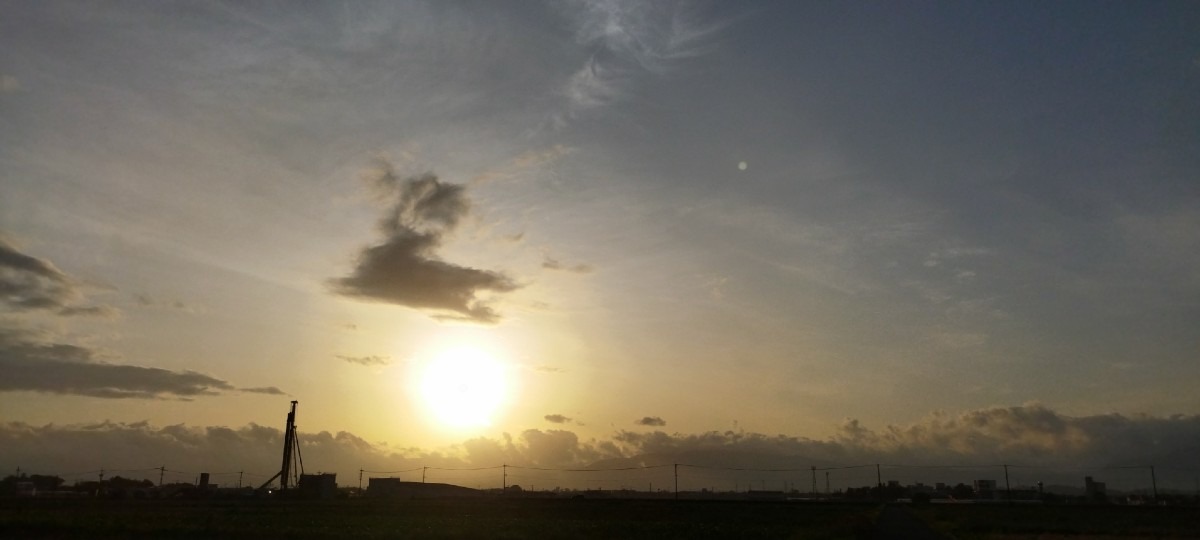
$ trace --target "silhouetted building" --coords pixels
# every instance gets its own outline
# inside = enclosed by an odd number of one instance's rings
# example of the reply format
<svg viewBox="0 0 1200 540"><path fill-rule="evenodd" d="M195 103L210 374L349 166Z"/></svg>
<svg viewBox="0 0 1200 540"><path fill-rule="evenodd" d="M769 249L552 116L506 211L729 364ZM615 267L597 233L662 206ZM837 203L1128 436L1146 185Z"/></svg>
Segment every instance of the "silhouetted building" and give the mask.
<svg viewBox="0 0 1200 540"><path fill-rule="evenodd" d="M1106 483L1094 481L1090 475L1085 478L1085 491L1087 498L1095 500L1103 500L1107 498L1107 494Z"/></svg>
<svg viewBox="0 0 1200 540"><path fill-rule="evenodd" d="M336 474L332 473L326 473L322 474L301 474L299 481L298 488L301 495L307 498L321 498L319 499L333 498L337 493Z"/></svg>
<svg viewBox="0 0 1200 540"><path fill-rule="evenodd" d="M973 485L976 499L991 499L995 498L996 490L996 480L974 480Z"/></svg>

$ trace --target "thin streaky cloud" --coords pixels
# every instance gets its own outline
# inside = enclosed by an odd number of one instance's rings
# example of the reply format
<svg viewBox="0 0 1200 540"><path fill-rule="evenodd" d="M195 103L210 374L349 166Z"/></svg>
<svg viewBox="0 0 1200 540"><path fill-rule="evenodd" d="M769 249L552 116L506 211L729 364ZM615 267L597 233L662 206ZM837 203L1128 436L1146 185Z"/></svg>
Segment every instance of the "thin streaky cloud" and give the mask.
<svg viewBox="0 0 1200 540"><path fill-rule="evenodd" d="M370 355L364 356L356 356L336 355L337 358L348 363L365 366L371 366L376 365L381 366L390 364L390 358L385 356Z"/></svg>

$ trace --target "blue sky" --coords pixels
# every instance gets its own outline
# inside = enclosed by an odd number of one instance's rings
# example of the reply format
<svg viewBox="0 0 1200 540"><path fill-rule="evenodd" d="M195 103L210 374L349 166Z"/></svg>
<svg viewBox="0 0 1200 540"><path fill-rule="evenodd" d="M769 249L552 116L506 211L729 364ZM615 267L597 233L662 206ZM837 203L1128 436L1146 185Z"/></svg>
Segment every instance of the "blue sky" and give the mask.
<svg viewBox="0 0 1200 540"><path fill-rule="evenodd" d="M411 448L451 448L467 439L531 429L566 429L600 441L646 417L663 418L667 434L733 429L833 438L850 418L870 426L921 425L930 414L964 414L1035 403L1060 415L1195 415L1200 282L1200 11L1187 2L934 3L600 2L150 4L38 2L6 5L0 23L0 226L3 237L3 352L11 383L0 389L3 419L35 425L112 421L202 425L276 424L288 395L302 402L308 426ZM419 399L422 370L463 345L502 365L507 389L485 425L447 430Z"/></svg>

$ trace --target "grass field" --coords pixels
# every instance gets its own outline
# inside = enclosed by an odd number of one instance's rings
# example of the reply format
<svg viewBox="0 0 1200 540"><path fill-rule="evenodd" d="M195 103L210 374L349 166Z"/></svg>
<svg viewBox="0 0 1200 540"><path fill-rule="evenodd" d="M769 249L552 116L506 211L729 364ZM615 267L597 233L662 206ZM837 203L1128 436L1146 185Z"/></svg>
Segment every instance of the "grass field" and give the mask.
<svg viewBox="0 0 1200 540"><path fill-rule="evenodd" d="M781 503L701 501L610 500L511 500L489 499L389 500L353 499L326 501L189 501L11 500L0 502L0 538L132 538L137 537L262 539L266 538L313 539L344 538L636 538L800 538L831 539L870 537L872 519L878 508L873 505L805 506Z"/></svg>
<svg viewBox="0 0 1200 540"><path fill-rule="evenodd" d="M1102 505L925 505L911 508L914 513L934 529L951 535L961 540L992 539L997 540L1033 539L1048 540L1064 538L1081 539L1200 539L1200 508Z"/></svg>
<svg viewBox="0 0 1200 540"><path fill-rule="evenodd" d="M879 505L774 503L768 502L639 500L494 499L387 500L349 499L322 501L230 500L29 500L9 499L0 501L0 538L228 538L232 539L427 538L784 538L842 539L872 538ZM1200 538L1200 508L1172 507L951 505L928 505L908 508L934 529L964 539Z"/></svg>

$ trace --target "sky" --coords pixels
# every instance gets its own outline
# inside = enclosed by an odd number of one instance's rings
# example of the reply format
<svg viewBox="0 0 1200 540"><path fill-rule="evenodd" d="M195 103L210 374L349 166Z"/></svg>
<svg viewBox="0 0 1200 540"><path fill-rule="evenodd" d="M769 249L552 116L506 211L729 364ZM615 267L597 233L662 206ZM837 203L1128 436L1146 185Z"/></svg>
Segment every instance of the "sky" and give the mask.
<svg viewBox="0 0 1200 540"><path fill-rule="evenodd" d="M489 466L505 462L562 466L719 450L736 462L878 462L1170 464L1190 488L1200 441L1200 67L1200 10L1191 2L267 2L48 2L0 2L0 439L0 466L49 471L152 467L178 456L184 467L253 467L230 458L232 441L271 457L291 400L297 400L299 431L344 479L358 468L436 463ZM270 473L270 459L243 458Z"/></svg>

